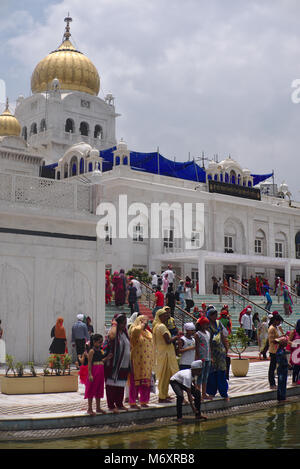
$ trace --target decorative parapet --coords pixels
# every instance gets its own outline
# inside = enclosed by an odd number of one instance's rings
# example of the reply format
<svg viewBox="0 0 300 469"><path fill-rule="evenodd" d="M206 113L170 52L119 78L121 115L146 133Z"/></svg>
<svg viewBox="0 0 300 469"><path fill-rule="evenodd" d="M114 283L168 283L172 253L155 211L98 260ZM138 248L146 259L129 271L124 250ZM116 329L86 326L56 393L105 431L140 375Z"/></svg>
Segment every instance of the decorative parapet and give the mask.
<svg viewBox="0 0 300 469"><path fill-rule="evenodd" d="M55 180L31 176L22 175L0 172L0 202L5 202L13 204L21 204L32 207L40 208L59 209L78 212L91 212L91 189L89 185Z"/></svg>

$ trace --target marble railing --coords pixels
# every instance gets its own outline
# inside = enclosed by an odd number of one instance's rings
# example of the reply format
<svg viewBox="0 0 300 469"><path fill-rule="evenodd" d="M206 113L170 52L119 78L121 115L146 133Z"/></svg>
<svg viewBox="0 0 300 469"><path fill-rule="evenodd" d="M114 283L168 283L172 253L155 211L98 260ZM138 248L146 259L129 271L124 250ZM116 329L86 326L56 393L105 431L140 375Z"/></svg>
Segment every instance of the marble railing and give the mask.
<svg viewBox="0 0 300 469"><path fill-rule="evenodd" d="M91 212L91 193L89 185L72 182L59 181L52 179L23 175L0 172L0 202L6 202L25 205L35 207L43 207L47 208Z"/></svg>

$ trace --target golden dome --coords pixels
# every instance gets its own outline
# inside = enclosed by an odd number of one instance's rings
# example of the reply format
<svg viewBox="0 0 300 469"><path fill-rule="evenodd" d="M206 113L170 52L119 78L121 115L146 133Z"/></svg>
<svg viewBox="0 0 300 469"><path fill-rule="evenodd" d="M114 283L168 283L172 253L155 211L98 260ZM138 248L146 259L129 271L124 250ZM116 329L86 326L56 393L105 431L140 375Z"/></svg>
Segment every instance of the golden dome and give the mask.
<svg viewBox="0 0 300 469"><path fill-rule="evenodd" d="M20 136L21 130L21 126L15 116L13 116L9 110L8 99L7 101L6 108L2 114L0 116L0 136Z"/></svg>
<svg viewBox="0 0 300 469"><path fill-rule="evenodd" d="M45 92L51 88L51 83L55 78L59 80L61 90L71 90L84 92L93 95L98 95L100 88L100 78L96 68L90 60L74 47L69 38L71 37L69 24L72 19L68 17L65 20L67 24L63 42L56 50L52 52L37 65L32 75L31 82L31 88L33 93Z"/></svg>

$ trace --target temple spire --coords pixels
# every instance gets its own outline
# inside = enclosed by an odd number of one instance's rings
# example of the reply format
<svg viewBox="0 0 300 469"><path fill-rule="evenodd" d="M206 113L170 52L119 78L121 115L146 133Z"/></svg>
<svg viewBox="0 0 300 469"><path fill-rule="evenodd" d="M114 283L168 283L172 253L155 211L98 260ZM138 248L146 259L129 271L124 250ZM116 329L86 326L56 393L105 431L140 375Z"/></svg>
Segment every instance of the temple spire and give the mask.
<svg viewBox="0 0 300 469"><path fill-rule="evenodd" d="M73 21L71 17L70 16L69 12L68 11L68 15L64 20L66 23L65 31L64 36L64 40L69 40L70 36L71 38L70 27L70 23Z"/></svg>

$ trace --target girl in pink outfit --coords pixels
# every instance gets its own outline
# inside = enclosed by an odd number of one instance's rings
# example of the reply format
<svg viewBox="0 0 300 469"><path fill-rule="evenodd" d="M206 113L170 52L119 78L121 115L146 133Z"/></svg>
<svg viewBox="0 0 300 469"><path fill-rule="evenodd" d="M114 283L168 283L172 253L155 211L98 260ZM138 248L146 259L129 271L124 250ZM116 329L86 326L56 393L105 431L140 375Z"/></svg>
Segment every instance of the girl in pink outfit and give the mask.
<svg viewBox="0 0 300 469"><path fill-rule="evenodd" d="M291 353L290 362L293 367L292 386L300 385L300 319L299 319L296 324L296 328L290 333L289 338L289 344L291 349Z"/></svg>
<svg viewBox="0 0 300 469"><path fill-rule="evenodd" d="M95 415L95 411L94 413L92 407L93 397L96 401L96 413L105 413L105 411L101 409L100 404L100 400L104 395L104 362L112 357L112 353L106 356L102 349L103 338L100 334L96 334L91 337L91 348L88 354L88 376L86 382L85 394L84 398L88 400L88 409L87 413L90 415Z"/></svg>

